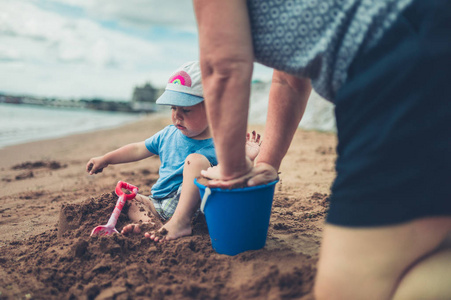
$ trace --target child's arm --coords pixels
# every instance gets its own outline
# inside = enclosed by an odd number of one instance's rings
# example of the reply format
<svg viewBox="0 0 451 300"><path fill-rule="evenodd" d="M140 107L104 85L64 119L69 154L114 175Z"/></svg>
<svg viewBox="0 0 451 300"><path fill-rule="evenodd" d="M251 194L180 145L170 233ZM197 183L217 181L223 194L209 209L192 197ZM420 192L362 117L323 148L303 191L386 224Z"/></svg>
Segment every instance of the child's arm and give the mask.
<svg viewBox="0 0 451 300"><path fill-rule="evenodd" d="M88 162L86 166L86 170L90 175L102 172L103 168L104 168L111 164L118 164L132 162L144 159L153 155L147 148L144 141L142 142L132 143L110 152L102 156L91 158Z"/></svg>

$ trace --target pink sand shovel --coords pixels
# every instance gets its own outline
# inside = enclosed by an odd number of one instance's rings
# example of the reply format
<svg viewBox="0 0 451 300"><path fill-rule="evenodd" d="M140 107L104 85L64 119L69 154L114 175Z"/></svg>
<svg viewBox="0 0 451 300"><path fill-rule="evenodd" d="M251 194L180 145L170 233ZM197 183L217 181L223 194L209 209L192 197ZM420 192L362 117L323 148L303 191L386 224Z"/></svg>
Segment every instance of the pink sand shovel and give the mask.
<svg viewBox="0 0 451 300"><path fill-rule="evenodd" d="M138 191L137 187L119 180L116 186L115 192L119 198L118 199L114 210L107 224L98 226L93 229L90 236L97 235L109 235L115 233L119 233L115 228L117 221L123 207L127 200L134 199ZM122 189L124 189L131 191L131 194L125 194Z"/></svg>

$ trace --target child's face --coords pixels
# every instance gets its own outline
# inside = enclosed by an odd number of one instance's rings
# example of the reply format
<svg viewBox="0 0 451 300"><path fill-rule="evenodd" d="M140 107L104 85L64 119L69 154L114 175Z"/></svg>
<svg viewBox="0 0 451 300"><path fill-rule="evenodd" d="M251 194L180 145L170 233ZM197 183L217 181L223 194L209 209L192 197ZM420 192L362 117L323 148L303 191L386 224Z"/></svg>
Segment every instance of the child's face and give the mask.
<svg viewBox="0 0 451 300"><path fill-rule="evenodd" d="M186 136L195 139L205 139L211 137L208 125L204 102L202 102L196 105L187 107L175 106L171 106L172 116L172 121L175 126Z"/></svg>

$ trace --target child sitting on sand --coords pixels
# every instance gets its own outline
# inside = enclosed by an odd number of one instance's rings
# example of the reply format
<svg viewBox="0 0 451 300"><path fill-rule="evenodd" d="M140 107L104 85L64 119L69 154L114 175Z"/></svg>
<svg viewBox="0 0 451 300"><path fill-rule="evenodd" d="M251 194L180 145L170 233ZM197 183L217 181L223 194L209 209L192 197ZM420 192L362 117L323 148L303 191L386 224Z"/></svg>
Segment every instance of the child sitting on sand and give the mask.
<svg viewBox="0 0 451 300"><path fill-rule="evenodd" d="M155 241L171 240L192 234L191 219L199 208L200 196L198 189L194 183L194 179L199 176L201 171L217 164L215 150L206 115L201 78L199 62L188 62L175 71L169 79L165 91L155 103L163 105L171 105L171 117L173 124L168 126L145 141L129 144L99 157L91 158L87 164L86 169L91 175L101 172L106 167L111 164L119 164L141 160L154 155L159 155L161 162L159 173L160 177L152 188L152 195L148 197L138 194L134 201L130 201L128 214L132 222L152 222L153 216L159 217L164 221L170 220L158 231L166 233L162 239L154 232L150 233L146 232L145 236ZM258 154L260 146L260 136L253 132L251 136L247 134L246 152L249 158L253 161ZM129 224L122 229L122 234L135 233L140 233L140 227L135 224ZM142 211L141 206L146 207L146 211Z"/></svg>

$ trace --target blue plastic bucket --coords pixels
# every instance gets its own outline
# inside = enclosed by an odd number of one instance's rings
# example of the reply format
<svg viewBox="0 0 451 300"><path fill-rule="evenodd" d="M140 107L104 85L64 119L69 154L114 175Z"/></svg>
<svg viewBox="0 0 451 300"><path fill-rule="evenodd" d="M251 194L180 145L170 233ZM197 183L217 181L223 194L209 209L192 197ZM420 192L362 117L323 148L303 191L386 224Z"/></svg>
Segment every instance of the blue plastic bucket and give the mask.
<svg viewBox="0 0 451 300"><path fill-rule="evenodd" d="M261 249L265 246L270 217L275 187L277 180L265 185L235 189L231 189L209 188L199 183L195 178L195 183L199 188L202 201L201 204L201 210L205 215L209 233L213 248L217 253L229 255L235 255L245 251Z"/></svg>

